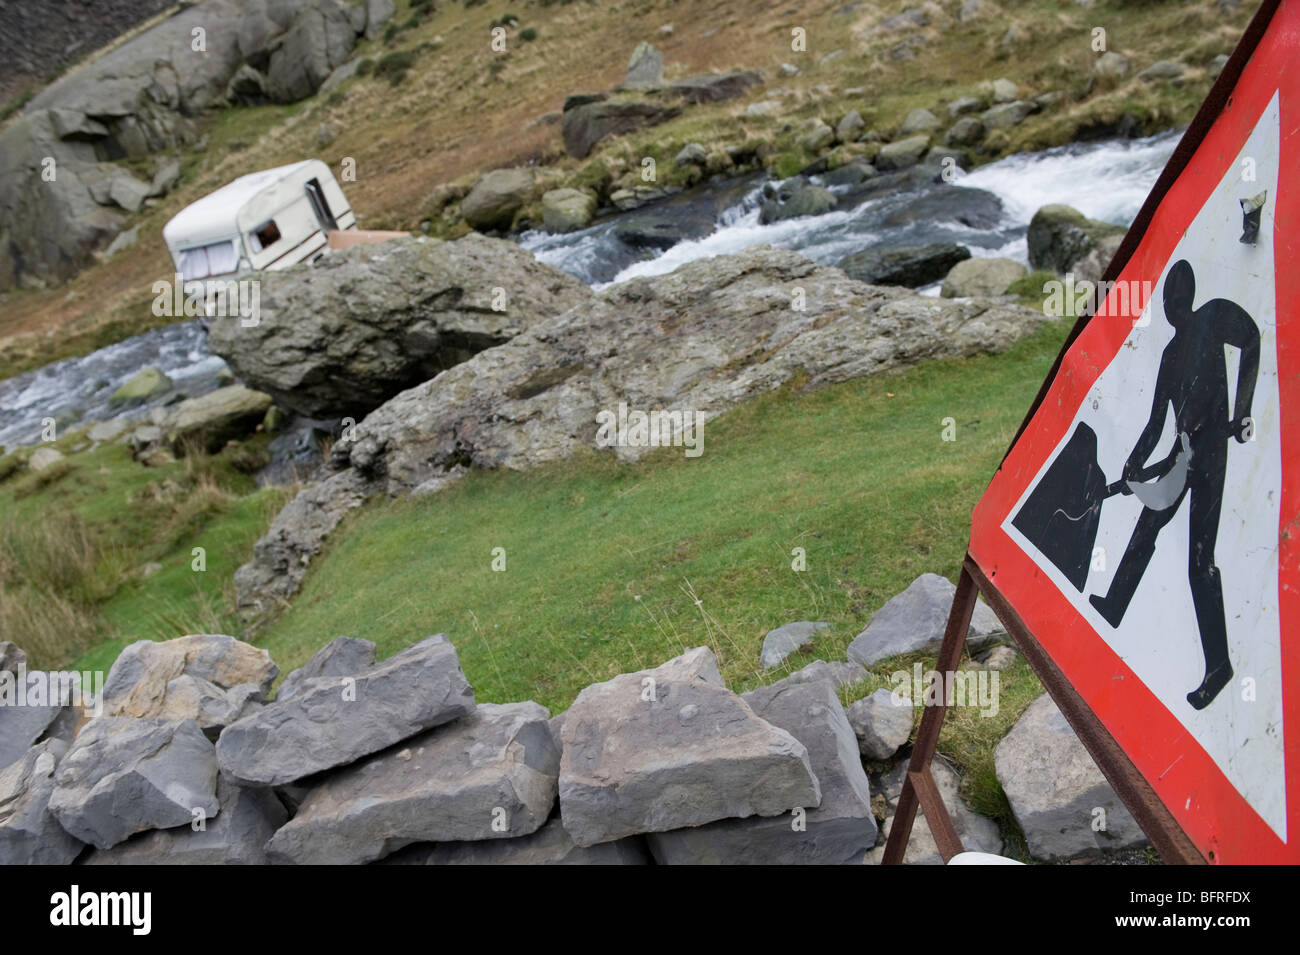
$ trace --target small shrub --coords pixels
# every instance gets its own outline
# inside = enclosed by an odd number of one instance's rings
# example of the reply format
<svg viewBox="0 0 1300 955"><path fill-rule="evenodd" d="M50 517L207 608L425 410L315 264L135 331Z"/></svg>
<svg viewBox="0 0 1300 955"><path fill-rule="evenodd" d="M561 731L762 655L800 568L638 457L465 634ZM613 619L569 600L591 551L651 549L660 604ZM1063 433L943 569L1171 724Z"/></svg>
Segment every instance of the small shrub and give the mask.
<svg viewBox="0 0 1300 955"><path fill-rule="evenodd" d="M519 35L521 40L525 42L531 42L537 38L538 32L535 28L529 27L521 31Z"/></svg>
<svg viewBox="0 0 1300 955"><path fill-rule="evenodd" d="M415 59L415 52L407 50L387 54L379 60L374 69L374 75L378 78L384 77L388 78L392 86L399 85L405 78L407 72L413 64Z"/></svg>
<svg viewBox="0 0 1300 955"><path fill-rule="evenodd" d="M359 63L356 71L356 75L361 76L365 76L371 73L374 68L375 64L373 59L367 57L362 59Z"/></svg>
<svg viewBox="0 0 1300 955"><path fill-rule="evenodd" d="M383 44L390 45L401 32L401 27L395 23L390 23L385 30L383 37Z"/></svg>
<svg viewBox="0 0 1300 955"><path fill-rule="evenodd" d="M2 483L20 470L22 466L22 460L15 454L11 453L0 457L0 483Z"/></svg>

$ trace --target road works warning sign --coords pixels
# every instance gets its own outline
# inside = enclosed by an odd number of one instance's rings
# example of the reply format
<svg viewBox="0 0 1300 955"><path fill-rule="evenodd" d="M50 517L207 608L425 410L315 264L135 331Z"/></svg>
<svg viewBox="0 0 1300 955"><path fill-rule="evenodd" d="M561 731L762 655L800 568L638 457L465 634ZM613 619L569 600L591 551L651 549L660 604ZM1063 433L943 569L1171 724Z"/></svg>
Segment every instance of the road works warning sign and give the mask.
<svg viewBox="0 0 1300 955"><path fill-rule="evenodd" d="M1227 862L1300 862L1300 239L1300 0L1282 0L1264 8L1136 221L1100 291L1096 312L1076 329L1052 378L974 514L971 555L1208 861Z"/></svg>

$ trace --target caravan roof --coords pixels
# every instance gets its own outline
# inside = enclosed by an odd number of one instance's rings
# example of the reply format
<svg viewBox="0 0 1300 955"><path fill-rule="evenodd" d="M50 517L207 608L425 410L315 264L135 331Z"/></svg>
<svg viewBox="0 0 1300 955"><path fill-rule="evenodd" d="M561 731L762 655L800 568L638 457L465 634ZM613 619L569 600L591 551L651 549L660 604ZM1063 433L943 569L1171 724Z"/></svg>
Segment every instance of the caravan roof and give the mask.
<svg viewBox="0 0 1300 955"><path fill-rule="evenodd" d="M301 162L273 168L242 176L183 209L163 227L163 238L171 249L180 249L203 245L238 235L240 231L239 214L251 200L274 187L287 178L306 171L307 166L320 166L326 178L331 174L320 160L306 160Z"/></svg>

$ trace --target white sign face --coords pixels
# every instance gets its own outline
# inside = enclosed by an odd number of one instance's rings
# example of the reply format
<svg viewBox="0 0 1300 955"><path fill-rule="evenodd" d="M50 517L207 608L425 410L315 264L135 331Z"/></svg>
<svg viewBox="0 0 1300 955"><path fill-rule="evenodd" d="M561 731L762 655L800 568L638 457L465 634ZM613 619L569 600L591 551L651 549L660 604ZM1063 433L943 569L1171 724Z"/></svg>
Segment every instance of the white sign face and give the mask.
<svg viewBox="0 0 1300 955"><path fill-rule="evenodd" d="M1278 575L1282 459L1277 364L1273 224L1280 149L1279 97L1274 96L1239 155L1189 226L1162 270L1139 322L1089 391L1065 436L1002 524L1002 529L1040 567L1087 622L1199 744L1247 802L1280 838L1286 840L1282 681ZM1036 491L1050 501L1050 483L1067 473L1077 476L1081 445L1070 442L1089 429L1095 436L1095 462L1100 510L1092 515L1097 533L1088 543L1086 579L1064 570L1042 550L1060 546L1060 534L1025 534L1014 521ZM1244 200L1266 193L1255 243L1243 242ZM1238 420L1240 390L1250 391L1248 423ZM1113 489L1127 477L1145 487Z"/></svg>

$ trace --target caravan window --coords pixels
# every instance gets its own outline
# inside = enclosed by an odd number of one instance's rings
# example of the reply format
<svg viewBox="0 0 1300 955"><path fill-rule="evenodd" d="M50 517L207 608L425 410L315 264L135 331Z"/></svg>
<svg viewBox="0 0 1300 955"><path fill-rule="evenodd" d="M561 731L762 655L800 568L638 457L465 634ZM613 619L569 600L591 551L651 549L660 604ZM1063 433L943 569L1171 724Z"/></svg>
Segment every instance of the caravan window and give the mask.
<svg viewBox="0 0 1300 955"><path fill-rule="evenodd" d="M184 280L195 280L237 271L238 255L233 239L220 242L181 251L179 255L179 267Z"/></svg>
<svg viewBox="0 0 1300 955"><path fill-rule="evenodd" d="M281 238L281 234L274 220L268 220L250 233L254 251L261 252Z"/></svg>

